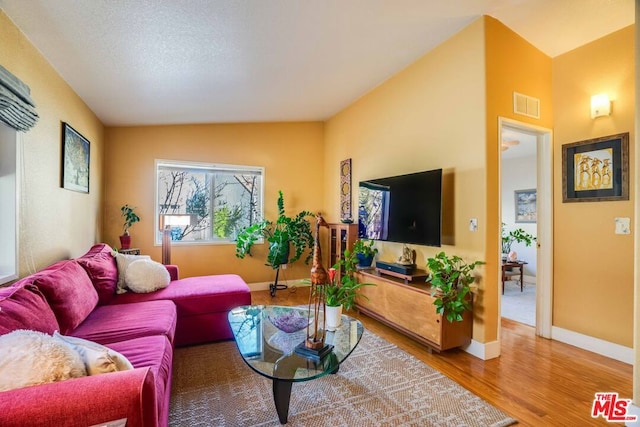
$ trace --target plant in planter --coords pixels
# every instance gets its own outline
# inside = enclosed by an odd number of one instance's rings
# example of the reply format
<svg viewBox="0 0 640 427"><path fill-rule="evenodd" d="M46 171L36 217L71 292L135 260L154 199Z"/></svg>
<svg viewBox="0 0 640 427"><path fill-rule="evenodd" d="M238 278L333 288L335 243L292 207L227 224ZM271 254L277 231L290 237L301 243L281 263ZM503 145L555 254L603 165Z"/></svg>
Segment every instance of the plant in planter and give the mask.
<svg viewBox="0 0 640 427"><path fill-rule="evenodd" d="M353 251L356 255L358 260L358 265L361 267L370 267L372 264L374 256L378 253L378 249L373 246L375 242L372 240L357 239L354 244Z"/></svg>
<svg viewBox="0 0 640 427"><path fill-rule="evenodd" d="M432 288L431 295L436 297L434 304L436 307L436 312L446 317L449 322L458 321L462 321L464 310L472 310L470 293L471 291L471 286L475 280L475 276L471 272L479 265L485 264L483 261L475 261L469 264L457 255L450 257L443 252L439 252L434 258L428 258L427 263L429 270L429 275L427 279Z"/></svg>
<svg viewBox="0 0 640 427"><path fill-rule="evenodd" d="M528 247L532 245L533 241L535 241L536 237L526 232L524 229L520 228L507 232L505 228L506 224L502 222L502 253L506 255L510 254L512 245L514 242L523 243Z"/></svg>
<svg viewBox="0 0 640 427"><path fill-rule="evenodd" d="M123 231L123 235L120 236L121 248L124 249L129 249L131 244L131 238L129 232L129 228L135 223L140 221L139 216L134 212L135 208L125 204L120 209L122 218L124 217Z"/></svg>
<svg viewBox="0 0 640 427"><path fill-rule="evenodd" d="M364 286L372 286L375 284L369 283L358 283L355 274L358 261L355 251L344 250L344 257L337 262L333 267L329 269L329 283L324 286L325 300L327 308L326 317L327 327L328 331L340 326L340 320L343 308L350 311L353 308L358 289ZM342 276L337 281L335 276L338 268L343 272ZM330 316L334 312L333 317Z"/></svg>
<svg viewBox="0 0 640 427"><path fill-rule="evenodd" d="M268 243L269 247L266 264L276 270L280 265L294 262L301 258L305 250L313 247L314 241L310 224L305 218L314 215L308 211L302 211L292 217L286 216L284 206L283 194L280 190L277 202L279 215L275 222L263 220L240 231L236 241L236 256L242 259L247 255L251 256L251 247L263 237ZM291 244L295 250L293 256L289 258ZM312 256L310 252L304 262L308 264Z"/></svg>

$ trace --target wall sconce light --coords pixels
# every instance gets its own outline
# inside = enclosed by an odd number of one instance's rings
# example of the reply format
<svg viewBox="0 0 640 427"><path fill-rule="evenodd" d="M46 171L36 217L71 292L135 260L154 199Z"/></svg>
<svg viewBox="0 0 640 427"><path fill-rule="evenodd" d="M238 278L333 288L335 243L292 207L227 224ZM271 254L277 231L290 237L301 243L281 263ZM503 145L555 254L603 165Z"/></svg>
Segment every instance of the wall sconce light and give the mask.
<svg viewBox="0 0 640 427"><path fill-rule="evenodd" d="M593 119L597 117L610 115L611 111L611 102L607 94L599 94L591 97L591 118Z"/></svg>
<svg viewBox="0 0 640 427"><path fill-rule="evenodd" d="M162 237L162 264L167 265L171 263L171 233L172 227L182 227L192 225L195 223L195 215L187 214L160 214L159 223L159 227L163 234Z"/></svg>

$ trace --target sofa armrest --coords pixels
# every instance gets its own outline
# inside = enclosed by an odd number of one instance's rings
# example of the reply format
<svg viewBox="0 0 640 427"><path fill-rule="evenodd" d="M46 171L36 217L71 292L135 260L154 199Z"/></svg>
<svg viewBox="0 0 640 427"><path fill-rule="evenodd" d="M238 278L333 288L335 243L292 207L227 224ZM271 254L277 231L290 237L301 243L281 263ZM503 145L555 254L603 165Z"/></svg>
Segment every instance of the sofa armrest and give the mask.
<svg viewBox="0 0 640 427"><path fill-rule="evenodd" d="M0 392L0 426L9 426L90 426L127 418L127 427L142 426L158 426L156 397L153 373L149 367L91 376Z"/></svg>
<svg viewBox="0 0 640 427"><path fill-rule="evenodd" d="M165 267L168 271L170 275L171 281L178 280L179 278L179 273L178 266L176 265L165 265Z"/></svg>

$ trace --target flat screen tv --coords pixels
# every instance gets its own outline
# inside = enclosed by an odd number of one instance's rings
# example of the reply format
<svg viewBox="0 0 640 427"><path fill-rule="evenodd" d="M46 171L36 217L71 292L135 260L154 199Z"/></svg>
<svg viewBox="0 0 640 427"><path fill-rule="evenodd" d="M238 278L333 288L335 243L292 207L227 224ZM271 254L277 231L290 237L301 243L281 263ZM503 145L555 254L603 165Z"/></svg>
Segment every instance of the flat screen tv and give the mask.
<svg viewBox="0 0 640 427"><path fill-rule="evenodd" d="M442 169L428 171L364 181L359 182L359 210L358 214L359 224L358 234L360 238L432 246L441 246L442 173Z"/></svg>

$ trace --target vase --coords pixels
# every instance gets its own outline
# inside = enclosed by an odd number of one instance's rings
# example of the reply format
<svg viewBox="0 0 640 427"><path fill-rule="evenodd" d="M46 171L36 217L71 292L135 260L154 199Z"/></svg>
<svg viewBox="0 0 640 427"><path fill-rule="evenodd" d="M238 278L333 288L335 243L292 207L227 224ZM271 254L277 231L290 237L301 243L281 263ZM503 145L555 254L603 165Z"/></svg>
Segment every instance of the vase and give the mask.
<svg viewBox="0 0 640 427"><path fill-rule="evenodd" d="M373 255L369 255L367 256L363 254L359 253L356 254L356 255L358 259L358 266L363 267L369 267L372 265L373 259Z"/></svg>
<svg viewBox="0 0 640 427"><path fill-rule="evenodd" d="M329 331L335 331L341 325L342 305L336 307L332 306L326 306L325 310L326 328Z"/></svg>
<svg viewBox="0 0 640 427"><path fill-rule="evenodd" d="M129 249L131 246L131 236L129 235L121 235L120 237L119 235L121 245L121 249Z"/></svg>

